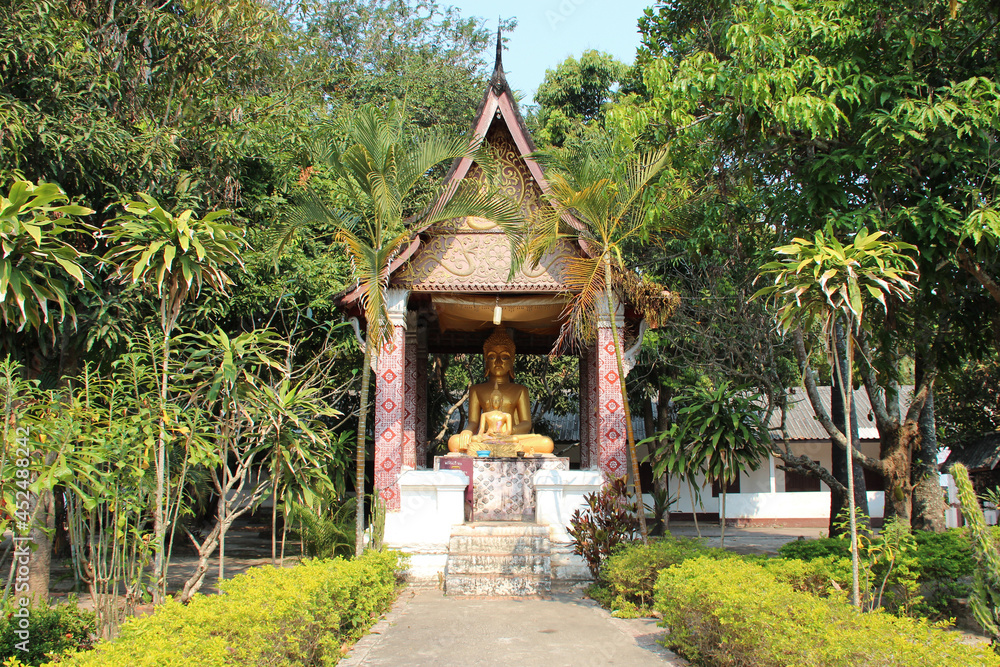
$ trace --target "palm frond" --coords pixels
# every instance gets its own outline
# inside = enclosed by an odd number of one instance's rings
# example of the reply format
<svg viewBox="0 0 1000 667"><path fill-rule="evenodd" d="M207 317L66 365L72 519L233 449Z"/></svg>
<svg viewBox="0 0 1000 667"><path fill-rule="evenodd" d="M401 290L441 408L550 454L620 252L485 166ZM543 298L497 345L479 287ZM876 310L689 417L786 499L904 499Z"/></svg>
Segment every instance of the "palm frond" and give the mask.
<svg viewBox="0 0 1000 667"><path fill-rule="evenodd" d="M453 137L436 134L424 136L420 141L415 142L412 150L400 156L398 167L398 181L401 190L408 191L435 166L441 163L463 157L477 158L475 144L462 137Z"/></svg>
<svg viewBox="0 0 1000 667"><path fill-rule="evenodd" d="M606 264L603 256L568 259L565 264L565 278L568 289L572 294L562 315L565 321L553 350L563 350L570 341L588 342L592 339L596 328L596 315L598 311L598 301L604 293L605 280L604 273Z"/></svg>

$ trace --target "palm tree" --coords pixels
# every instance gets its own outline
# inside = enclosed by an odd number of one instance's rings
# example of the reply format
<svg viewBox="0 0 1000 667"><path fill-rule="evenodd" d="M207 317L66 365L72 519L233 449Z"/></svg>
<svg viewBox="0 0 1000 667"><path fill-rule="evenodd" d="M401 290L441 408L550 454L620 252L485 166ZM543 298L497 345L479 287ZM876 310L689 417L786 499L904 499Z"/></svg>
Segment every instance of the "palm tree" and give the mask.
<svg viewBox="0 0 1000 667"><path fill-rule="evenodd" d="M638 507L643 508L631 414L626 390L621 345L615 316L615 288L626 288L629 282L639 282L637 277L626 269L623 253L627 243L640 240L650 231L647 222L654 205L647 196L649 187L665 166L667 155L666 149L644 154L626 153L612 147L601 147L580 156L540 153L535 156L546 168L549 188L545 195L550 206L540 208L532 220L521 250L521 257L536 265L545 254L561 241L569 239L578 241L589 255L568 260L568 282L573 295L567 309L567 321L556 347L562 346L570 336L584 342L594 337L598 299L605 298L610 317L624 411L628 450ZM639 511L642 540L649 538L644 513Z"/></svg>
<svg viewBox="0 0 1000 667"><path fill-rule="evenodd" d="M160 602L166 594L166 535L170 520L165 501L169 496L167 489L167 429L164 423L168 389L171 338L184 303L198 295L203 287L223 293L231 282L225 268L230 265L243 266L240 253L245 245L243 229L219 221L229 215L229 210L213 211L199 218L189 209L175 215L165 209L150 195L139 193L139 199L122 202L125 212L100 234L114 245L103 258L117 268L115 274L121 281L141 284L158 295L162 345L160 386L161 414L155 468L157 486L154 513L154 531L158 545L154 560L155 602Z"/></svg>
<svg viewBox="0 0 1000 667"><path fill-rule="evenodd" d="M515 203L474 182L444 183L431 204L407 218L407 208L417 188L436 165L461 158L472 158L489 174L493 168L492 158L474 141L437 135L409 136L403 105L393 101L382 109L367 104L352 115L343 128L346 141L321 143L317 155L336 179L335 205L326 202L313 192L308 192L304 203L292 210L272 249L278 252L297 230L313 222L324 222L336 229L336 238L347 250L361 298L368 332L364 351L356 457L356 554L363 552L365 439L372 358L393 335L386 303L391 261L411 238L412 230L457 217L476 216L490 219L511 233L523 217Z"/></svg>
<svg viewBox="0 0 1000 667"><path fill-rule="evenodd" d="M860 606L857 529L854 489L853 458L857 455L851 443L852 426L850 405L855 336L863 327L864 303L868 296L875 298L885 311L887 307L886 297L910 298L913 286L909 279L916 277L916 260L902 252L917 249L911 244L880 240L886 232L877 231L869 235L865 227L856 234L852 244L842 245L828 224L826 229L815 231L813 241L795 237L791 243L773 250L787 258L760 266L760 276L773 276L773 283L758 290L751 298L765 297L775 304L779 331L786 333L793 330L809 330L816 322L821 325L823 338L837 373L845 412L849 516L852 563L852 604ZM846 378L841 377L842 367L837 358L836 321L842 319L847 335Z"/></svg>
<svg viewBox="0 0 1000 667"><path fill-rule="evenodd" d="M718 483L720 487L720 542L724 548L727 486L733 483L742 471L758 469L762 457L766 455L769 436L760 416L761 397L744 386L731 386L729 381L722 381L716 386L695 385L682 391L676 399L683 406L678 411L679 427L667 445L668 451L660 453L658 458L674 461L679 469L683 464L693 465L704 474L707 481ZM694 471L689 469L683 471L690 482Z"/></svg>

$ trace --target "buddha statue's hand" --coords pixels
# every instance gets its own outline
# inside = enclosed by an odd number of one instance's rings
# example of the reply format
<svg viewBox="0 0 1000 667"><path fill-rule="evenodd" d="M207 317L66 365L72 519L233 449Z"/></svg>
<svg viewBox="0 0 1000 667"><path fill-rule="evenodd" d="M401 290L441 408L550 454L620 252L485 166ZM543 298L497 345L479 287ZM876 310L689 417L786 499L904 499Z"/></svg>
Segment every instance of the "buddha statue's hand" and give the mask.
<svg viewBox="0 0 1000 667"><path fill-rule="evenodd" d="M471 430L464 430L457 435L458 440L459 449L466 449L473 438L473 434Z"/></svg>

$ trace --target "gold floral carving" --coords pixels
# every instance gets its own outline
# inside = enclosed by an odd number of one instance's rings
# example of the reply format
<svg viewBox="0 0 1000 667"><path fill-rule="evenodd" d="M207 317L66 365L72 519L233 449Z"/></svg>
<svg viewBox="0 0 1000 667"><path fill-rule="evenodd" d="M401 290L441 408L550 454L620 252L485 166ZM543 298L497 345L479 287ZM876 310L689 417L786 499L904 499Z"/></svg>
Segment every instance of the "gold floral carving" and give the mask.
<svg viewBox="0 0 1000 667"><path fill-rule="evenodd" d="M576 254L567 242L544 257L537 267L525 267L510 278L511 252L505 236L492 233L472 234L467 233L433 237L393 278L392 285L420 292L449 291L486 291L526 289L558 292L566 289L565 272L565 258Z"/></svg>
<svg viewBox="0 0 1000 667"><path fill-rule="evenodd" d="M510 277L511 255L509 243L502 230L491 220L475 217L450 220L426 230L429 238L416 253L392 278L391 285L421 292L466 291L502 291L521 290L559 292L567 290L565 258L579 256L575 247L566 241L546 255L537 266L523 267L514 276ZM516 201L527 219L542 205L542 192L504 123L494 123L485 140L501 164L498 186L502 194ZM484 184L484 172L474 163L463 178Z"/></svg>
<svg viewBox="0 0 1000 667"><path fill-rule="evenodd" d="M541 191L508 131L502 123L494 123L487 135L486 142L495 155L500 166L498 188L500 193L516 201L525 217L530 217L541 204ZM486 231L503 232L494 222L484 218L473 217L450 220L435 226L436 232ZM463 179L482 182L485 178L482 170L477 164L473 164Z"/></svg>

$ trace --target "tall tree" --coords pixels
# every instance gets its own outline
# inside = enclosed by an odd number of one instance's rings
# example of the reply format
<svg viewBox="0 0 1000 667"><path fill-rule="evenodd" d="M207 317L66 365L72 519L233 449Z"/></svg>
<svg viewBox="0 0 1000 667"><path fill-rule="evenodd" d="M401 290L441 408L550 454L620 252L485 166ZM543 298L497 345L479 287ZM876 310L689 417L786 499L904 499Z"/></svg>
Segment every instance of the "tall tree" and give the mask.
<svg viewBox="0 0 1000 667"><path fill-rule="evenodd" d="M317 65L330 68L328 90L332 104L349 113L366 102L387 103L393 99L406 99L408 119L420 127L441 127L444 131L457 134L466 131L487 80L487 60L494 36L481 18L463 16L458 8L432 0L417 2L413 0L325 0L314 4L303 18L306 32L312 39L309 56ZM503 32L511 32L517 24L515 19L501 19L499 25Z"/></svg>
<svg viewBox="0 0 1000 667"><path fill-rule="evenodd" d="M887 310L887 298L910 298L916 260L902 253L916 249L907 243L882 241L883 232L868 233L863 228L849 245L842 245L829 229L815 232L813 240L795 238L791 244L774 249L785 259L762 265L761 274L773 279L773 284L763 287L753 296L773 299L779 328L785 333L794 330L801 341L801 331L819 323L835 371L838 375L842 406L852 406L852 371L854 360L855 337L864 327L865 300L874 298ZM859 607L857 522L854 489L853 459L866 459L853 445L852 409L845 409L845 431L840 433L828 418L822 422L836 444L847 451L848 497L853 579L852 603ZM909 461L888 460L869 463L890 477L909 476ZM842 320L846 336L846 358L843 365L838 357L837 320ZM814 386L808 389L814 408L820 402ZM804 376L810 376L807 359L800 358ZM839 376L844 368L847 376Z"/></svg>
<svg viewBox="0 0 1000 667"><path fill-rule="evenodd" d="M625 244L650 232L646 220L652 202L646 197L648 188L664 167L666 156L664 150L640 155L605 143L603 147L579 155L540 154L539 158L548 168L549 190L545 197L550 206L540 208L528 229L523 254L529 263L536 263L561 239L576 239L590 254L568 262L568 282L573 295L567 308L567 319L557 347L574 338L585 342L594 338L599 308L605 308L610 318L624 411L627 443L638 507L643 507L637 457L622 356L622 343L616 321L616 312L621 297L640 280L628 267L623 251ZM640 511L639 516L643 540L648 537L644 512ZM650 303L662 309L668 306L668 302Z"/></svg>
<svg viewBox="0 0 1000 667"><path fill-rule="evenodd" d="M539 107L529 117L529 124L533 126L535 137L540 144L562 147L568 143L581 143L592 121L595 130L602 124L605 106L613 100L616 87L627 71L627 66L608 54L594 50L587 50L577 59L571 55L554 69L546 70L545 78L534 96Z"/></svg>
<svg viewBox="0 0 1000 667"><path fill-rule="evenodd" d="M839 233L850 234L865 226L892 231L897 238L921 247L919 297L876 322L878 335L869 340L873 362L885 371L870 393L885 453L899 449L897 442L911 437L911 424L900 410L897 387L904 374L900 362L921 348L928 364L954 363L947 348L951 341L972 335L1000 311L994 302L967 318L954 294L964 292L977 269L965 261L973 255L985 273L996 263L996 132L1000 118L995 4L986 1L957 4L917 1L901 6L882 2L781 2L769 0L739 0L713 3L665 3L645 17L644 95L625 99L609 116L608 124L628 135L658 143L670 140L675 148L701 158L676 165L682 172L727 173L748 185L736 194L761 201L781 243L797 234L806 236L829 221ZM976 278L983 294L990 295L988 281ZM909 481L900 491L908 498ZM872 378L862 362L863 377Z"/></svg>
<svg viewBox="0 0 1000 667"><path fill-rule="evenodd" d="M200 296L202 289L224 293L231 281L226 271L230 265L242 268L241 251L245 245L243 229L221 222L229 211L212 211L199 218L190 208L176 215L166 210L150 195L140 194L139 199L125 202L125 212L104 233L113 246L104 258L116 268L116 276L122 281L141 285L158 296L162 347L159 361L161 369L159 395L162 411L157 440L154 527L157 545L154 563L155 602L165 598L167 563L163 556L167 550L169 483L168 429L166 407L170 386L171 341L183 306Z"/></svg>

